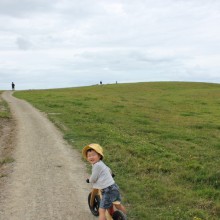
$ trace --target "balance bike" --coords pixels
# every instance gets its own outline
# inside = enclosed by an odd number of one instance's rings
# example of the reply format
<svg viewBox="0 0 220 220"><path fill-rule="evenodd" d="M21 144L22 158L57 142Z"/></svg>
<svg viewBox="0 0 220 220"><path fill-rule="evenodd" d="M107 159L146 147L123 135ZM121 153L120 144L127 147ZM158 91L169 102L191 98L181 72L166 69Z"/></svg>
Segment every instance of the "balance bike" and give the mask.
<svg viewBox="0 0 220 220"><path fill-rule="evenodd" d="M99 206L102 195L100 190L98 189L92 189L92 190L88 197L88 204L91 211L94 216L99 216ZM106 210L106 219L109 220L127 220L127 218L125 214L121 211L116 209L115 205L113 204L118 202L113 202L112 207L111 205L110 209Z"/></svg>

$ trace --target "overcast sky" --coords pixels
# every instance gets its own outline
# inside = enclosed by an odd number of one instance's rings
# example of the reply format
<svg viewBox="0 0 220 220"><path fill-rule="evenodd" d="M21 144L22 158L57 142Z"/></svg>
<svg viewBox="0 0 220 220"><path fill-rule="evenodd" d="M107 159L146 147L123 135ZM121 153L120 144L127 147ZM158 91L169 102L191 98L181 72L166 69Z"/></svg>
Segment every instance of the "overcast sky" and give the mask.
<svg viewBox="0 0 220 220"><path fill-rule="evenodd" d="M79 0L0 0L0 90L11 89L11 82L16 83L16 89L35 89L69 87L81 86L97 84L101 79L103 83L153 81L191 81L220 83L220 0Z"/></svg>

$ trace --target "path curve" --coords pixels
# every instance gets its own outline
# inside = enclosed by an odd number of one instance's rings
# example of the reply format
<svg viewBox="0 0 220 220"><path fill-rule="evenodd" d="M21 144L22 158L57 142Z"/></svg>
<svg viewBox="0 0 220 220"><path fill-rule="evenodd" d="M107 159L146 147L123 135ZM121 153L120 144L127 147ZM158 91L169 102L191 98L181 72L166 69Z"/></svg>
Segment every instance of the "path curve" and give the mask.
<svg viewBox="0 0 220 220"><path fill-rule="evenodd" d="M9 177L5 188L4 199L0 205L0 220L87 220L95 219L90 212L87 203L87 198L90 188L85 181L87 175L85 165L81 160L81 156L78 151L74 150L63 140L62 135L54 125L40 112L33 107L28 103L12 96L12 92L6 90L2 96L9 104L12 114L16 121L17 127L16 145L13 156L15 160L13 171Z"/></svg>

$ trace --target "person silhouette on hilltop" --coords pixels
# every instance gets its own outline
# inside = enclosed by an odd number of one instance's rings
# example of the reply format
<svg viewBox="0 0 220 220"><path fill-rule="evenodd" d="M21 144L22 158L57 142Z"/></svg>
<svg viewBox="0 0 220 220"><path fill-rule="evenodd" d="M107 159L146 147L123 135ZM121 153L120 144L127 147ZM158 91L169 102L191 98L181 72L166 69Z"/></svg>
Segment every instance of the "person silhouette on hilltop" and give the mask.
<svg viewBox="0 0 220 220"><path fill-rule="evenodd" d="M12 84L12 90L15 90L15 85L13 81Z"/></svg>

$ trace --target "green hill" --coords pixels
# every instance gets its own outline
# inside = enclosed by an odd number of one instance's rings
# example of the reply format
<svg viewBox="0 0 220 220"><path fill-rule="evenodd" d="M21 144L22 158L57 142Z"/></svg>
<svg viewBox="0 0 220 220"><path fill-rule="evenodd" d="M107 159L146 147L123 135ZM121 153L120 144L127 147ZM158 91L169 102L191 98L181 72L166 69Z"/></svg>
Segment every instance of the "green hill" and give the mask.
<svg viewBox="0 0 220 220"><path fill-rule="evenodd" d="M150 83L118 84L65 89L43 90L16 92L15 96L31 102L34 106L47 113L48 117L62 130L65 139L75 147L81 150L84 145L91 143L99 143L104 147L105 161L116 174L116 181L120 187L123 195L123 201L129 211L129 219L208 219L220 219L220 213L220 94L220 84L168 82Z"/></svg>

